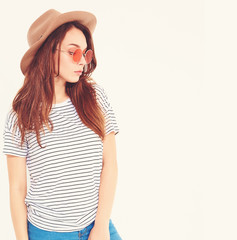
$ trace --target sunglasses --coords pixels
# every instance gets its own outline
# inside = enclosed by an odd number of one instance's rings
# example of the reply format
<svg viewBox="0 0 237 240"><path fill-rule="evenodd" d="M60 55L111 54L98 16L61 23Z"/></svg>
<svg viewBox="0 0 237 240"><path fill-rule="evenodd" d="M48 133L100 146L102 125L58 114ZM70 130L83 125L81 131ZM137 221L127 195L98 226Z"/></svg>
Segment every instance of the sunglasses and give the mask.
<svg viewBox="0 0 237 240"><path fill-rule="evenodd" d="M68 50L68 51L57 49L55 50L59 50L70 55L71 56L72 56L74 62L77 63L81 60L82 56L83 55L85 59L86 63L87 64L88 64L92 61L93 55L93 51L90 49L88 49L84 54L80 48L76 48L75 50Z"/></svg>

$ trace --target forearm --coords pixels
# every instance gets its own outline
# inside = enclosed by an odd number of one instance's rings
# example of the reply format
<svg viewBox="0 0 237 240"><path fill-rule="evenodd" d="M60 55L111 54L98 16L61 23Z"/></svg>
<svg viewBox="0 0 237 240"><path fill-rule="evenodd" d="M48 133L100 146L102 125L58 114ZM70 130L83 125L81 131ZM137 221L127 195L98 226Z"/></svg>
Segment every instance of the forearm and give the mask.
<svg viewBox="0 0 237 240"><path fill-rule="evenodd" d="M27 209L24 201L25 199L25 194L23 194L23 192L19 190L10 190L10 203L11 215L14 228L15 232L16 240L28 240L27 221Z"/></svg>
<svg viewBox="0 0 237 240"><path fill-rule="evenodd" d="M116 189L118 173L117 162L114 163L106 164L103 167L101 174L100 180L99 199L98 207L96 216L95 221L95 225L105 224L109 225L109 220L111 215L114 198Z"/></svg>

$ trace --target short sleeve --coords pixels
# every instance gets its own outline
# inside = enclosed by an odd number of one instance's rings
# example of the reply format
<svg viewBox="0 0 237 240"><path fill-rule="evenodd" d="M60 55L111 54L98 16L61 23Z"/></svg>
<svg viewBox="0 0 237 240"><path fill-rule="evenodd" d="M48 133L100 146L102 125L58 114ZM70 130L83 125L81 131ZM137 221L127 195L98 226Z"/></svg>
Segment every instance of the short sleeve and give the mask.
<svg viewBox="0 0 237 240"><path fill-rule="evenodd" d="M115 136L120 131L115 114L115 113L111 105L110 100L108 96L103 87L97 84L94 84L94 87L96 91L97 99L97 100L102 108L102 110L104 114L106 123L105 124L105 129L106 135L113 131L115 132Z"/></svg>
<svg viewBox="0 0 237 240"><path fill-rule="evenodd" d="M26 135L22 146L22 148L20 144L21 142L21 133L19 128L17 124L14 128L14 125L17 120L17 114L11 109L8 113L5 120L5 125L3 135L3 143L4 141L3 150L3 154L15 155L16 156L22 157L26 157L28 152L28 146L26 138Z"/></svg>

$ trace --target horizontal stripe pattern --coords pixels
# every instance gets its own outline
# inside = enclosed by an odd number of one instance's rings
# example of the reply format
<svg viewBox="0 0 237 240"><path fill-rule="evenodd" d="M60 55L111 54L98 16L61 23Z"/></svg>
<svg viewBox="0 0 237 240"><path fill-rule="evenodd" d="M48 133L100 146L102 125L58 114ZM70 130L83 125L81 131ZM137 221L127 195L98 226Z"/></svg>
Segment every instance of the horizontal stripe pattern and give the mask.
<svg viewBox="0 0 237 240"><path fill-rule="evenodd" d="M98 135L92 130L83 124L79 117L75 108L69 97L66 101L58 104L54 104L50 113L49 117L53 123L54 130L51 132L44 126L45 135L41 130L40 136L42 148L38 145L35 132L27 132L21 149L20 144L21 134L18 125L14 136L12 135L13 129L13 125L17 119L17 114L11 109L7 114L3 136L4 144L3 149L3 153L22 157L26 157L26 162L30 176L30 186L25 199L25 203L27 207L28 219L32 224L41 229L49 231L65 232L78 231L87 226L94 221L97 212L101 169L102 171L103 149L103 143ZM119 131L116 118L108 97L103 87L95 83L96 97L105 116L106 121L105 125L106 135L113 131L116 135Z"/></svg>

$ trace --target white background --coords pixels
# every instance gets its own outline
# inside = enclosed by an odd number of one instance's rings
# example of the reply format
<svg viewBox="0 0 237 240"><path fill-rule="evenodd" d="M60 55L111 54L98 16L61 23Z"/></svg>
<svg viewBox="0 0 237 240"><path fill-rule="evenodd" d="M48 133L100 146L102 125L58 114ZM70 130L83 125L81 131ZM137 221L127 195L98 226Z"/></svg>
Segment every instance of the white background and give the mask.
<svg viewBox="0 0 237 240"><path fill-rule="evenodd" d="M236 94L237 38L236 28L237 18L235 1L201 0L192 1L186 0L108 1L103 0L97 1L31 1L21 0L2 3L0 16L1 32L0 77L1 85L0 92L1 116L0 121L2 134L6 114L18 89L22 86L24 77L20 70L20 60L28 48L26 35L31 23L44 12L51 8L62 12L82 10L94 13L97 18L97 25L94 34L95 49L98 65L92 77L105 88L115 112L120 129L119 133L116 137L119 172L117 189L111 218L123 240L184 240L237 239L237 196L236 192L237 174L236 154L237 134ZM1 192L0 217L0 239L11 240L15 238L10 212L6 156L1 153L0 184ZM2 149L3 143L2 137L0 143Z"/></svg>

